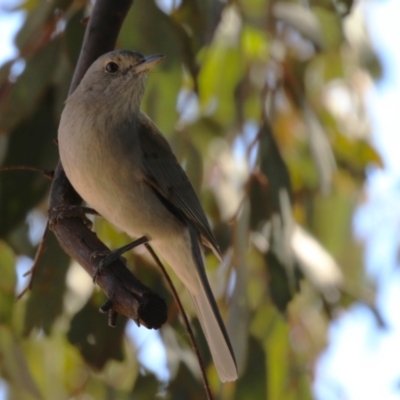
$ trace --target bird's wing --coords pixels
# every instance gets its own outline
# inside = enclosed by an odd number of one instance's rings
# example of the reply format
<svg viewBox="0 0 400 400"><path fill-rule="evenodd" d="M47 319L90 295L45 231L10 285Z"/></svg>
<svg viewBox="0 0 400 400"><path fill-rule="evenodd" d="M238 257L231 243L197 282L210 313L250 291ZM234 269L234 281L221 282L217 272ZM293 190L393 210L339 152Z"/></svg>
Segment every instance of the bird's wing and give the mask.
<svg viewBox="0 0 400 400"><path fill-rule="evenodd" d="M153 187L163 203L180 218L188 219L205 240L205 244L209 246L220 259L222 259L217 243L209 225L199 200L186 174L180 165L172 151L169 144L151 120L146 114L141 113L138 123L138 129L139 139L143 155L143 161L142 166L146 182Z"/></svg>

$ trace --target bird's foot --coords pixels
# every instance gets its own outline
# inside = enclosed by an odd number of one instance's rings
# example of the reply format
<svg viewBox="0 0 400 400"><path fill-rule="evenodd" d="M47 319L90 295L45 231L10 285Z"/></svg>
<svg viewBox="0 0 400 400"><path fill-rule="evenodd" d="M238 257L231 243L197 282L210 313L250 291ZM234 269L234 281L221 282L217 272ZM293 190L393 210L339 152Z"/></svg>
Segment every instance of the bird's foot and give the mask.
<svg viewBox="0 0 400 400"><path fill-rule="evenodd" d="M91 258L103 257L101 258L93 276L93 282L95 283L98 276L101 275L103 269L111 264L115 261L119 259L124 253L140 245L148 242L148 237L144 236L120 248L110 252L108 251L96 251L92 253Z"/></svg>
<svg viewBox="0 0 400 400"><path fill-rule="evenodd" d="M90 258L93 259L97 259L95 258L103 257L102 258L99 262L94 271L93 279L93 283L96 283L97 278L101 275L104 269L118 259L119 259L122 253L119 252L120 249L115 250L110 252L109 250L101 251L95 251L91 254ZM122 258L125 263L126 260Z"/></svg>

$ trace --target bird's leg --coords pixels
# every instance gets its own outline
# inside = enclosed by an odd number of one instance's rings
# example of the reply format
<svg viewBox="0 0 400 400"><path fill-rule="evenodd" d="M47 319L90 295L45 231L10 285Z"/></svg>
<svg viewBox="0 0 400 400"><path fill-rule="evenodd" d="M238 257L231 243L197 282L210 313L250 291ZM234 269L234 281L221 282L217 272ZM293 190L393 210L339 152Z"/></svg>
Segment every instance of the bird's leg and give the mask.
<svg viewBox="0 0 400 400"><path fill-rule="evenodd" d="M95 282L97 277L101 274L103 268L107 267L109 265L113 262L117 260L121 255L130 250L140 245L148 242L149 240L145 235L134 241L118 249L114 250L110 252L102 252L96 251L92 253L91 258L104 257L100 261L93 276L93 282Z"/></svg>
<svg viewBox="0 0 400 400"><path fill-rule="evenodd" d="M67 207L57 207L50 209L48 213L49 217L49 224L51 229L60 219L66 218L70 218L75 217L80 218L89 229L91 229L93 224L86 216L86 214L99 215L97 211L91 208L78 205L71 205Z"/></svg>

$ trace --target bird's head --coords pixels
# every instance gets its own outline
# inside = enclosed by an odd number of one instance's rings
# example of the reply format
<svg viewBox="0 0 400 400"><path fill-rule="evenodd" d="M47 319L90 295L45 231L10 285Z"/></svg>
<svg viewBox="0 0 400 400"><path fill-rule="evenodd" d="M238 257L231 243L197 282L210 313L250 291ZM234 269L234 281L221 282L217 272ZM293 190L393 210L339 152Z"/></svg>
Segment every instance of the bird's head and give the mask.
<svg viewBox="0 0 400 400"><path fill-rule="evenodd" d="M129 104L129 108L134 110L139 108L144 93L147 76L149 71L157 64L164 59L164 55L159 55L145 56L138 52L123 50L117 50L105 54L99 57L91 66L87 71L80 84L82 90L100 102L121 103Z"/></svg>

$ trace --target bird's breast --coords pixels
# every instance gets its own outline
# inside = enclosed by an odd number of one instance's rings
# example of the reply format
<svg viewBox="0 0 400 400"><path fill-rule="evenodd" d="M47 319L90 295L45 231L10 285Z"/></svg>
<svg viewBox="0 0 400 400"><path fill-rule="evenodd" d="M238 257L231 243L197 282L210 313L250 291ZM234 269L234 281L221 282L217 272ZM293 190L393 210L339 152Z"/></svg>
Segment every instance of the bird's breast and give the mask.
<svg viewBox="0 0 400 400"><path fill-rule="evenodd" d="M182 227L181 223L168 211L155 194L153 190L145 181L141 166L141 151L137 136L133 128L123 124L113 124L109 117L96 116L96 119L86 113L82 114L74 109L68 102L61 119L59 131L59 148L61 161L67 176L74 188L85 201L101 215L117 227L132 236L147 235L154 239L164 236L168 227L167 234L172 235L181 231Z"/></svg>

